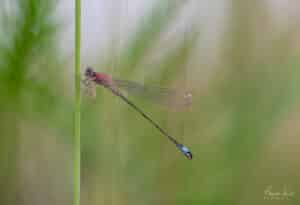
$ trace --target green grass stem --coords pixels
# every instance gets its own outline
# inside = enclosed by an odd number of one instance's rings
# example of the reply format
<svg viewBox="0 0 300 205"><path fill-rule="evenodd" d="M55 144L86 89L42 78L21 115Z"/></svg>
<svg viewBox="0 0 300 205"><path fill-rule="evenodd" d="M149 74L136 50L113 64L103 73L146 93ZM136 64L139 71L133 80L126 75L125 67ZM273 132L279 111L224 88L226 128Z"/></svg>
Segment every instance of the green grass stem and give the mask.
<svg viewBox="0 0 300 205"><path fill-rule="evenodd" d="M80 135L80 111L81 103L80 82L81 75L80 72L80 42L81 34L80 36L81 14L81 1L79 0L75 0L75 111L74 130L75 137L74 146L74 165L73 169L74 173L74 202L73 200L74 205L80 205L80 156L81 152Z"/></svg>

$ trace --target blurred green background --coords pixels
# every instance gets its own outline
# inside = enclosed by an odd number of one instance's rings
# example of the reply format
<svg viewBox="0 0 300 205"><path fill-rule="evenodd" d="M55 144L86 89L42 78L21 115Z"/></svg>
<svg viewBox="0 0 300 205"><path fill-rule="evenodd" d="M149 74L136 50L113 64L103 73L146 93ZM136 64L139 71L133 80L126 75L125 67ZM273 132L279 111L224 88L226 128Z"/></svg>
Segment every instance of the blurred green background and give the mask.
<svg viewBox="0 0 300 205"><path fill-rule="evenodd" d="M126 16L133 1L115 1L110 2L110 17L103 32L109 33L105 49L95 44L92 50L84 49L82 71L87 66L92 66L98 71L110 74L114 77L183 90L190 90L193 94L193 103L189 108L176 110L150 103L143 99L133 96L129 98L141 107L172 135L189 147L195 156L192 161L187 160L156 130L119 99L103 88L98 88L96 100L82 96L82 204L226 204L299 204L300 178L299 148L300 124L299 105L300 67L299 42L299 15L289 16L288 21L279 23L277 14L270 12L270 1L221 1L224 13L217 29L214 24L204 23L209 18L203 18L199 9L204 4L197 1L147 1L147 8L137 20L136 27ZM66 41L61 45L61 33L69 24L58 18L58 6L62 1L44 0L1 0L0 19L0 205L23 204L72 204L73 99L73 54L65 54L61 47L73 48L73 42ZM83 15L89 14L88 1L83 1ZM88 34L84 32L82 46L87 45ZM73 9L73 1L69 1L69 7ZM98 27L96 19L91 25ZM82 19L83 26L89 23ZM104 7L104 2L98 1Z"/></svg>

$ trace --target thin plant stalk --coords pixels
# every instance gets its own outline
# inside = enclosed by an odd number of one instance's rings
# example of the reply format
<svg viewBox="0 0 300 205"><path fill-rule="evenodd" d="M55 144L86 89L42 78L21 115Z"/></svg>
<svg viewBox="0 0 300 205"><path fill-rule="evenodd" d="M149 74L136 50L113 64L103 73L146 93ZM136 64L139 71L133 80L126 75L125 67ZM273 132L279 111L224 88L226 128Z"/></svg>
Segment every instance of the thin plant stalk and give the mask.
<svg viewBox="0 0 300 205"><path fill-rule="evenodd" d="M74 132L75 137L74 144L74 165L73 169L74 181L73 179L74 187L74 199L73 204L76 205L80 205L80 162L81 158L80 153L81 155L80 133L80 110L81 104L80 81L81 76L80 71L80 55L81 37L80 32L81 28L81 1L79 0L75 0L75 77L75 99Z"/></svg>

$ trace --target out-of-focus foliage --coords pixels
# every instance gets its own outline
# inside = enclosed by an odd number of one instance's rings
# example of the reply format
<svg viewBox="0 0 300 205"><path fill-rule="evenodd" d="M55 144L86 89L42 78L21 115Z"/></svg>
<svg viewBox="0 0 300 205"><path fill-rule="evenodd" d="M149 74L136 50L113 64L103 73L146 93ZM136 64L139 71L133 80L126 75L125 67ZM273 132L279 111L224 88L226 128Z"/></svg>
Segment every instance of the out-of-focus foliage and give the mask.
<svg viewBox="0 0 300 205"><path fill-rule="evenodd" d="M71 132L72 113L70 108L70 104L64 94L62 87L64 69L57 55L56 50L56 33L58 28L53 14L55 10L56 1L48 0L43 1L35 0L1 0L0 25L0 129L0 204L64 204L70 201L70 178L65 175L71 173L66 163L68 158L68 147L64 143Z"/></svg>
<svg viewBox="0 0 300 205"><path fill-rule="evenodd" d="M193 94L193 104L186 109L170 110L134 96L128 96L172 135L191 149L195 158L189 162L180 152L155 129L119 99L103 88L97 89L97 98L93 100L83 97L82 110L82 204L209 204L299 204L300 177L299 154L299 98L300 70L297 21L285 27L279 27L268 10L268 6L260 1L234 1L226 2L231 5L226 15L225 33L219 35L218 49L201 51L206 27L199 23L197 18L185 18L184 25L170 32L190 11L188 6L196 1L171 1L158 1L140 20L139 26L131 37L123 46L116 45L123 39L114 39L112 47L101 51L102 56L95 68L99 71L108 73L118 78L140 81L144 83L190 90ZM0 25L0 204L70 204L72 187L70 171L72 136L72 96L69 92L71 79L56 47L60 22L55 18L56 0L1 0ZM269 193L296 193L289 198L271 199ZM120 33L111 37L122 37L122 29L111 28ZM214 63L202 57L210 55L215 57ZM82 1L84 5L90 2Z"/></svg>

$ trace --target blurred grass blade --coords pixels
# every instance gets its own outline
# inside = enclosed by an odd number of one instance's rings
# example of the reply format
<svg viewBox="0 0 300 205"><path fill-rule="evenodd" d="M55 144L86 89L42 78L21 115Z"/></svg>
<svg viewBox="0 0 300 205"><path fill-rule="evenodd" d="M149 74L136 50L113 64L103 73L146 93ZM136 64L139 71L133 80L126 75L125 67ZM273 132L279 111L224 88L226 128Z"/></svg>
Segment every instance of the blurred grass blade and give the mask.
<svg viewBox="0 0 300 205"><path fill-rule="evenodd" d="M126 46L123 53L120 57L120 66L122 69L120 75L124 74L128 74L132 72L136 69L138 64L139 64L151 47L153 47L159 38L161 33L165 30L174 19L178 13L185 3L184 1L177 1L179 0L172 1L168 0L166 1L157 1L154 7L146 17L141 22L140 26L132 39L129 43L127 47Z"/></svg>

